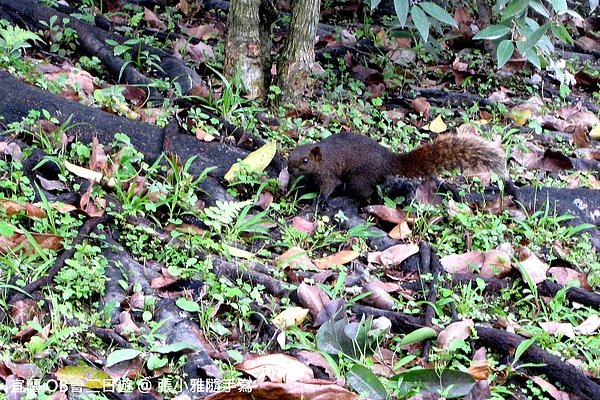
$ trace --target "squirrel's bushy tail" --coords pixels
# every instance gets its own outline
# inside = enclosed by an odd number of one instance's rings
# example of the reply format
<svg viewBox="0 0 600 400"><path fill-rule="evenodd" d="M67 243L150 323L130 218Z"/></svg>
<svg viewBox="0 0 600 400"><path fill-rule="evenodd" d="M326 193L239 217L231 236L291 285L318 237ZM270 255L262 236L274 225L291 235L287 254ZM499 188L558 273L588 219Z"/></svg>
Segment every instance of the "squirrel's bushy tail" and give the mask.
<svg viewBox="0 0 600 400"><path fill-rule="evenodd" d="M448 134L438 136L432 141L422 145L407 153L400 153L395 155L394 166L397 175L408 177L424 177L446 171L451 171L457 168L462 170L469 169L469 171L481 171L492 170L502 176L506 176L505 157L500 147L480 137L472 135L458 135Z"/></svg>

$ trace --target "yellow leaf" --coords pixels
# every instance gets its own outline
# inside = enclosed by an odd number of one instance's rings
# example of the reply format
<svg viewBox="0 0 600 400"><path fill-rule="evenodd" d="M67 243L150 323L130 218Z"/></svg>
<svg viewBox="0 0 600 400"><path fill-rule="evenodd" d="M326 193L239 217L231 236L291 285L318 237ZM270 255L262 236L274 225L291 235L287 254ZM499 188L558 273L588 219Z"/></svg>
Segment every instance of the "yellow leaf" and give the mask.
<svg viewBox="0 0 600 400"><path fill-rule="evenodd" d="M65 168L72 173L77 176L86 179L93 180L98 183L100 182L103 176L102 173L85 168L75 165L67 161L64 161Z"/></svg>
<svg viewBox="0 0 600 400"><path fill-rule="evenodd" d="M589 134L591 139L595 140L599 140L600 138L600 125L595 125L591 130Z"/></svg>
<svg viewBox="0 0 600 400"><path fill-rule="evenodd" d="M240 162L233 164L224 177L227 181L231 182L234 178L234 174L240 170L240 164L242 163L248 167L250 171L262 171L267 167L275 155L277 146L276 142L270 142L255 151L250 153L245 159Z"/></svg>
<svg viewBox="0 0 600 400"><path fill-rule="evenodd" d="M524 125L531 119L532 115L532 111L527 109L513 109L507 116L516 124L514 125L522 126Z"/></svg>
<svg viewBox="0 0 600 400"><path fill-rule="evenodd" d="M224 247L228 252L231 256L248 259L251 259L255 257L253 253L232 246L226 245L224 245Z"/></svg>
<svg viewBox="0 0 600 400"><path fill-rule="evenodd" d="M432 132L437 133L441 133L447 130L447 126L444 122L440 114L429 124L429 130Z"/></svg>
<svg viewBox="0 0 600 400"><path fill-rule="evenodd" d="M274 326L278 328L283 330L288 328L294 325L299 326L306 318L308 314L309 310L304 308L298 307L290 307L279 314L273 318L272 322Z"/></svg>
<svg viewBox="0 0 600 400"><path fill-rule="evenodd" d="M111 379L109 375L103 371L96 368L84 365L80 365L78 366L68 366L58 369L55 374L60 381L73 386L84 387L92 389L104 389L104 382Z"/></svg>

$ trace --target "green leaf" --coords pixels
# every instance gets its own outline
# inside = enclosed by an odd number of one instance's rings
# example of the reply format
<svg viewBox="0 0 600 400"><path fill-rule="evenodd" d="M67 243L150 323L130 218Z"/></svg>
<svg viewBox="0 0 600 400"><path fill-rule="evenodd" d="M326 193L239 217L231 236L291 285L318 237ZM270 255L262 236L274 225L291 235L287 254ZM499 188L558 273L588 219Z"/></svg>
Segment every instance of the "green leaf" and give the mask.
<svg viewBox="0 0 600 400"><path fill-rule="evenodd" d="M180 298L176 301L176 305L183 310L189 312L197 312L200 310L200 306L196 302L188 300L184 298Z"/></svg>
<svg viewBox="0 0 600 400"><path fill-rule="evenodd" d="M148 358L147 363L147 367L151 370L155 370L164 367L167 363L169 358L165 357L158 357L157 355L153 355Z"/></svg>
<svg viewBox="0 0 600 400"><path fill-rule="evenodd" d="M370 4L371 12L372 12L377 8L380 3L381 0L370 0Z"/></svg>
<svg viewBox="0 0 600 400"><path fill-rule="evenodd" d="M503 40L498 46L496 53L498 68L502 67L512 56L514 52L515 47L512 41L508 40Z"/></svg>
<svg viewBox="0 0 600 400"><path fill-rule="evenodd" d="M16 227L15 226L10 224L5 221L0 221L0 235L5 236L11 236L15 233L16 229Z"/></svg>
<svg viewBox="0 0 600 400"><path fill-rule="evenodd" d="M362 397L372 400L382 400L387 398L387 392L384 386L376 375L371 370L360 364L356 364L347 372L346 379L347 383Z"/></svg>
<svg viewBox="0 0 600 400"><path fill-rule="evenodd" d="M113 352L107 356L106 367L110 367L118 363L125 361L131 360L139 356L142 352L138 350L132 349L121 349Z"/></svg>
<svg viewBox="0 0 600 400"><path fill-rule="evenodd" d="M437 332L431 328L427 327L423 327L415 330L404 337L400 342L399 346L406 346L415 343L423 341L428 339L437 337Z"/></svg>
<svg viewBox="0 0 600 400"><path fill-rule="evenodd" d="M537 69L541 69L541 61L535 49L530 49L525 53L524 54L527 60L533 64Z"/></svg>
<svg viewBox="0 0 600 400"><path fill-rule="evenodd" d="M423 10L417 5L413 5L411 9L411 15L415 26L419 32L424 42L426 43L428 39L429 30L430 26L429 20Z"/></svg>
<svg viewBox="0 0 600 400"><path fill-rule="evenodd" d="M553 10L558 14L566 12L568 9L567 1L565 0L552 0L551 2Z"/></svg>
<svg viewBox="0 0 600 400"><path fill-rule="evenodd" d="M563 42L568 44L572 44L574 41L573 39L566 28L561 24L552 24L551 26L551 30L555 37L556 37Z"/></svg>
<svg viewBox="0 0 600 400"><path fill-rule="evenodd" d="M529 0L512 0L505 8L500 21L504 21L513 17L521 15L528 7L529 3Z"/></svg>
<svg viewBox="0 0 600 400"><path fill-rule="evenodd" d="M455 370L446 369L441 371L437 369L416 369L398 374L391 378L391 381L398 381L398 389L402 394L406 394L414 388L419 388L419 394L422 395L436 394L442 391L447 394L447 398L465 397L471 390L475 384L473 377L467 373Z"/></svg>
<svg viewBox="0 0 600 400"><path fill-rule="evenodd" d="M394 7L401 27L405 27L406 25L408 15L409 7L409 1L407 0L394 0Z"/></svg>
<svg viewBox="0 0 600 400"><path fill-rule="evenodd" d="M322 351L333 355L344 354L354 357L355 355L355 349L352 341L344 332L345 328L348 324L348 319L345 317L337 321L331 319L321 326L317 332L316 338L317 340L317 348Z"/></svg>
<svg viewBox="0 0 600 400"><path fill-rule="evenodd" d="M200 350L200 347L194 344L190 343L182 342L178 342L180 343L175 343L168 345L151 347L151 351L163 354L174 353L179 352L183 350Z"/></svg>
<svg viewBox="0 0 600 400"><path fill-rule="evenodd" d="M515 362L519 360L525 351L534 344L537 339L537 336L534 336L534 337L524 340L520 343L515 351L515 357L514 355Z"/></svg>
<svg viewBox="0 0 600 400"><path fill-rule="evenodd" d="M434 3L430 2L422 2L418 4L423 10L434 18L441 22L451 26L458 27L457 23L454 19L448 12L438 5Z"/></svg>
<svg viewBox="0 0 600 400"><path fill-rule="evenodd" d="M550 26L550 23L546 23L534 31L531 35L527 40L524 45L520 46L519 49L522 53L525 53L535 45L536 45L541 38L546 33Z"/></svg>
<svg viewBox="0 0 600 400"><path fill-rule="evenodd" d="M530 7L536 12L542 16L546 18L547 18L551 17L548 11L544 5L540 2L536 0L532 0L531 2L530 0L529 7Z"/></svg>
<svg viewBox="0 0 600 400"><path fill-rule="evenodd" d="M473 39L488 39L493 40L501 38L505 36L510 32L510 28L504 25L491 25L480 31L475 35L474 35Z"/></svg>

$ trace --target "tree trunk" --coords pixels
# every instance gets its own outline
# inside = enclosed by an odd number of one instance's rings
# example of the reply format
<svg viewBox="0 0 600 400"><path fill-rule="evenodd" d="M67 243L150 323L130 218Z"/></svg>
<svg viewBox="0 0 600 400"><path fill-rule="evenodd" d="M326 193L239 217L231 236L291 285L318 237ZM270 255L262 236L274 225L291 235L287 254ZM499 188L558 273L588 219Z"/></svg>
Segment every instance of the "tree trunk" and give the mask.
<svg viewBox="0 0 600 400"><path fill-rule="evenodd" d="M250 97L263 97L265 93L265 83L264 64L265 54L270 54L270 39L264 43L261 42L265 35L261 34L260 11L261 0L232 0L228 16L227 26L228 32L225 47L225 60L224 71L230 82L238 75L243 89ZM264 53L266 48L269 53Z"/></svg>
<svg viewBox="0 0 600 400"><path fill-rule="evenodd" d="M307 92L311 91L314 83L310 75L315 58L314 51L314 42L319 19L320 5L320 0L294 0L289 32L278 64L278 73L277 84L282 91L282 101L289 101L302 96Z"/></svg>

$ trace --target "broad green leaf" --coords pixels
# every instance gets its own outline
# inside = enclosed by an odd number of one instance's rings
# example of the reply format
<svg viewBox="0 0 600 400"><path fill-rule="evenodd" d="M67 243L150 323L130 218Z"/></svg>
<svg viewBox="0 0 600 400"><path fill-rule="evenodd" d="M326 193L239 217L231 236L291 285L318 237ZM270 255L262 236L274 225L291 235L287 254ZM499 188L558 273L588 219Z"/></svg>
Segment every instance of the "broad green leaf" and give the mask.
<svg viewBox="0 0 600 400"><path fill-rule="evenodd" d="M277 147L276 142L269 142L260 148L252 152L242 161L234 164L231 167L224 177L227 181L231 182L233 180L235 173L240 170L240 163L242 163L246 165L250 171L255 172L264 170L269 164L275 155Z"/></svg>
<svg viewBox="0 0 600 400"><path fill-rule="evenodd" d="M504 25L491 25L480 31L475 35L474 35L473 39L486 39L493 40L501 38L505 36L510 32L510 28Z"/></svg>
<svg viewBox="0 0 600 400"><path fill-rule="evenodd" d="M572 44L574 41L573 39L566 28L561 24L554 24L554 22L551 26L551 29L555 37L556 37L563 42L568 44Z"/></svg>
<svg viewBox="0 0 600 400"><path fill-rule="evenodd" d="M444 369L446 370L428 369L416 369L398 374L391 378L391 381L398 381L398 388L401 393L406 394L413 388L419 388L419 395L437 394L442 391L447 394L447 398L456 398L466 396L471 390L476 382L470 374L456 370ZM448 388L448 392L444 391Z"/></svg>
<svg viewBox="0 0 600 400"><path fill-rule="evenodd" d="M372 12L377 8L380 3L381 0L370 0L370 2L371 12Z"/></svg>
<svg viewBox="0 0 600 400"><path fill-rule="evenodd" d="M512 56L514 52L515 47L512 41L508 40L503 40L498 46L496 53L497 60L498 64L498 68L502 67Z"/></svg>
<svg viewBox="0 0 600 400"><path fill-rule="evenodd" d="M551 17L548 11L544 5L540 2L536 0L532 0L531 2L530 0L529 6L536 12L542 16L546 18L547 18Z"/></svg>
<svg viewBox="0 0 600 400"><path fill-rule="evenodd" d="M540 41L540 40L545 33L546 33L550 26L550 23L546 23L534 31L530 37L527 40L524 45L523 45L518 49L523 53L525 53Z"/></svg>
<svg viewBox="0 0 600 400"><path fill-rule="evenodd" d="M515 357L514 355L515 361L519 361L521 357L526 350L534 344L537 339L536 335L534 337L524 340L520 343L515 351Z"/></svg>
<svg viewBox="0 0 600 400"><path fill-rule="evenodd" d="M345 334L344 330L348 323L347 317L345 317L337 321L330 320L321 326L317 332L316 338L317 340L317 348L322 351L334 355L342 353L354 357L355 355L355 347L351 339Z"/></svg>
<svg viewBox="0 0 600 400"><path fill-rule="evenodd" d="M529 4L529 0L512 0L505 8L500 21L504 21L513 17L521 15L527 8Z"/></svg>
<svg viewBox="0 0 600 400"><path fill-rule="evenodd" d="M183 350L200 350L199 346L191 343L179 342L180 343L175 343L167 345L161 346L156 346L151 348L151 351L163 354L173 353L177 353Z"/></svg>
<svg viewBox="0 0 600 400"><path fill-rule="evenodd" d="M176 300L176 305L183 310L189 312L197 312L200 310L200 306L196 302L188 300L184 298L180 298Z"/></svg>
<svg viewBox="0 0 600 400"><path fill-rule="evenodd" d="M566 12L568 8L567 1L565 0L551 0L552 7L555 12L559 14L562 13Z"/></svg>
<svg viewBox="0 0 600 400"><path fill-rule="evenodd" d="M160 357L156 355L153 355L149 357L147 361L147 365L148 369L153 370L155 370L164 367L167 363L169 358L165 357Z"/></svg>
<svg viewBox="0 0 600 400"><path fill-rule="evenodd" d="M104 382L110 379L110 376L102 370L86 365L78 365L76 366L66 366L57 370L55 374L58 379L65 384L82 387L93 389L104 389Z"/></svg>
<svg viewBox="0 0 600 400"><path fill-rule="evenodd" d="M401 27L405 27L406 25L408 15L409 7L409 1L407 0L394 0L394 7Z"/></svg>
<svg viewBox="0 0 600 400"><path fill-rule="evenodd" d="M110 367L118 363L125 361L131 360L139 356L142 352L138 350L132 349L121 349L113 352L107 356L106 367Z"/></svg>
<svg viewBox="0 0 600 400"><path fill-rule="evenodd" d="M384 386L376 375L371 370L360 364L355 364L348 372L346 376L347 383L362 397L372 400L382 400L387 398L387 392Z"/></svg>
<svg viewBox="0 0 600 400"><path fill-rule="evenodd" d="M574 10L570 9L567 9L566 13L572 17L581 21L583 21L584 20L582 16Z"/></svg>
<svg viewBox="0 0 600 400"><path fill-rule="evenodd" d="M428 39L429 30L430 26L429 20L423 10L417 5L413 5L411 9L411 15L415 26L419 32L424 42L426 43Z"/></svg>
<svg viewBox="0 0 600 400"><path fill-rule="evenodd" d="M540 58L535 50L536 49L530 49L524 54L526 58L526 59L534 65L537 69L541 69L541 62Z"/></svg>
<svg viewBox="0 0 600 400"><path fill-rule="evenodd" d="M416 329L416 330L406 335L400 342L399 346L406 346L415 343L423 341L428 339L437 337L437 332L431 328L427 327Z"/></svg>
<svg viewBox="0 0 600 400"><path fill-rule="evenodd" d="M452 16L448 12L438 5L434 3L430 2L420 2L419 5L423 10L434 18L441 22L451 26L458 27L458 25Z"/></svg>

